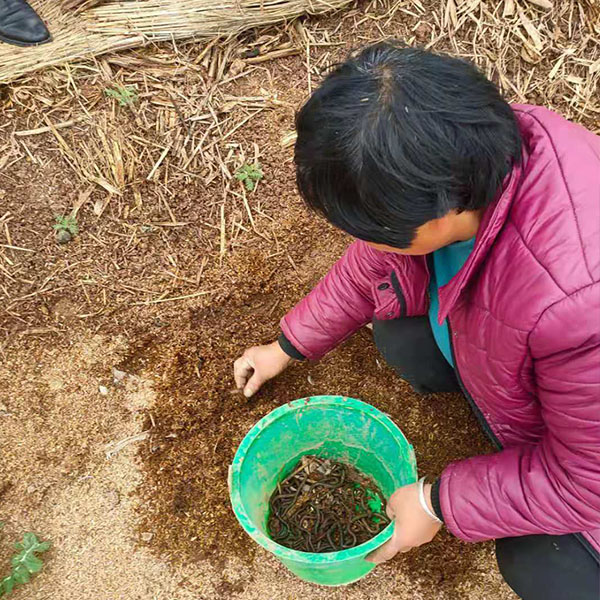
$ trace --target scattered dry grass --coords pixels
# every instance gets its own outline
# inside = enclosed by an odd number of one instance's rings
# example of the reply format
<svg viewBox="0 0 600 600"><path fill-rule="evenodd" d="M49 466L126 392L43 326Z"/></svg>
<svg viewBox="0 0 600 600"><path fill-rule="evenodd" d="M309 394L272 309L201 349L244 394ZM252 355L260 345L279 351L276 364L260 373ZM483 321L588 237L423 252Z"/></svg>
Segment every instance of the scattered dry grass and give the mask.
<svg viewBox="0 0 600 600"><path fill-rule="evenodd" d="M200 268L183 273L174 249L165 246L162 259L169 275L144 274L115 285L125 266L118 260L103 264L99 273L66 265L34 274L23 272L34 251L25 241L15 250L10 231L18 215L7 206L0 213L0 233L6 239L0 249L0 282L6 301L4 309L20 329L38 328L40 300L68 287L78 288L86 298L75 318L84 320L132 306L207 296L213 297L219 287L200 285L207 267L221 264L228 253L256 238L277 249L278 244L272 216L263 210L261 189L250 197L233 175L241 163L260 160L263 150L260 137L252 135L254 124L274 114L278 122L289 125L280 135L284 164L289 164L294 110L319 81L322 71L354 47L393 35L434 50L450 52L474 61L514 101L544 104L599 133L600 29L598 0L572 0L555 4L550 11L539 6L548 2L449 0L443 3L406 0L383 2L376 0L323 20L297 20L276 29L265 29L225 41L216 39L204 45L169 43L52 68L24 77L3 91L0 107L5 118L0 126L0 166L6 174L4 189L19 183L28 166L59 168L68 175L71 191L62 198L60 212L78 214L101 225L109 207L110 231L97 231L80 240L81 266L91 247L107 248L124 245L123 255L132 258L147 238L158 232L164 238L198 229L201 250ZM208 191L210 198L200 210L182 211L182 198L192 190ZM106 96L105 90L117 86L133 89L137 100L124 107ZM158 201L148 206L148 193ZM68 270L67 281L59 276Z"/></svg>
<svg viewBox="0 0 600 600"><path fill-rule="evenodd" d="M145 45L152 42L190 38L203 39L234 35L251 28L289 20L306 13L318 14L336 9L348 4L350 0L244 0L140 0L132 2L86 0L66 0L62 3L51 0L38 0L31 3L48 24L53 36L52 45L21 49L4 45L0 46L0 83L6 83L26 73L53 65Z"/></svg>

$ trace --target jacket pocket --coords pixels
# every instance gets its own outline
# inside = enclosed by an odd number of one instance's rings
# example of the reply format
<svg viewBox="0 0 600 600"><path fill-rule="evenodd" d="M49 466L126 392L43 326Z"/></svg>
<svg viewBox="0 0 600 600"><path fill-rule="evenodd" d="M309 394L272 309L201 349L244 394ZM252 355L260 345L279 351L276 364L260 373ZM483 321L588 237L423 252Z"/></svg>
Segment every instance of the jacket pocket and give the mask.
<svg viewBox="0 0 600 600"><path fill-rule="evenodd" d="M410 257L396 254L389 258L385 275L372 282L371 290L374 302L374 314L375 318L382 320L426 315L429 307L428 289L429 275L424 257Z"/></svg>
<svg viewBox="0 0 600 600"><path fill-rule="evenodd" d="M393 274L390 270L386 276L377 280L372 283L372 291L374 302L374 317L379 320L386 320L398 318L405 313L405 309L403 310L396 291L396 286L392 278Z"/></svg>
<svg viewBox="0 0 600 600"><path fill-rule="evenodd" d="M391 280L393 288L400 306L400 312L399 316L402 317L407 315L406 300L405 296L399 282L395 271L392 271L391 276Z"/></svg>

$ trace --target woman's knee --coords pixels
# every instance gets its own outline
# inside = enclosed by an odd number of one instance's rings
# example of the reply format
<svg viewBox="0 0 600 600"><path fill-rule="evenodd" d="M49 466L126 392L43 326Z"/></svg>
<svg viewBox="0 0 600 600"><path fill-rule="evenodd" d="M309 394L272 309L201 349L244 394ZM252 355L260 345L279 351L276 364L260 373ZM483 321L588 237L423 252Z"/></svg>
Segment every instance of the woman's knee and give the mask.
<svg viewBox="0 0 600 600"><path fill-rule="evenodd" d="M385 360L396 372L399 376L409 382L416 392L422 394L427 394L439 392L454 392L460 389L454 370L444 357L437 345L427 316L409 317L391 320L373 320L373 333L375 344Z"/></svg>

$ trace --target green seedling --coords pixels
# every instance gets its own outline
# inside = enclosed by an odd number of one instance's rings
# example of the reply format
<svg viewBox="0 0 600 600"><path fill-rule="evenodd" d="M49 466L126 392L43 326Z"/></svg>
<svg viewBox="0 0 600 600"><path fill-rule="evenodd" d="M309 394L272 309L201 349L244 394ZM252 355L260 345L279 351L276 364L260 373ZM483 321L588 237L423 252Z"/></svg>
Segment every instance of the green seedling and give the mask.
<svg viewBox="0 0 600 600"><path fill-rule="evenodd" d="M78 233L78 226L75 217L71 216L63 216L55 215L56 223L53 228L58 231L65 231L69 232L73 236Z"/></svg>
<svg viewBox="0 0 600 600"><path fill-rule="evenodd" d="M12 569L9 575L0 580L0 596L9 595L13 590L16 585L22 585L29 582L32 574L39 572L43 565L42 561L36 554L42 553L46 551L50 548L50 542L40 542L34 533L29 532L24 534L22 542L18 542L14 545L17 552L12 558L11 563Z"/></svg>
<svg viewBox="0 0 600 600"><path fill-rule="evenodd" d="M136 102L138 96L137 92L135 88L130 86L122 86L117 84L114 88L109 88L105 89L105 93L108 97L113 98L118 101L120 106L125 106L130 105Z"/></svg>
<svg viewBox="0 0 600 600"><path fill-rule="evenodd" d="M257 182L261 180L264 176L259 163L253 165L245 164L240 167L235 174L236 179L244 183L247 190L252 192L255 188Z"/></svg>
<svg viewBox="0 0 600 600"><path fill-rule="evenodd" d="M78 226L74 216L55 216L56 224L52 226L56 231L56 238L59 244L67 244L78 232Z"/></svg>

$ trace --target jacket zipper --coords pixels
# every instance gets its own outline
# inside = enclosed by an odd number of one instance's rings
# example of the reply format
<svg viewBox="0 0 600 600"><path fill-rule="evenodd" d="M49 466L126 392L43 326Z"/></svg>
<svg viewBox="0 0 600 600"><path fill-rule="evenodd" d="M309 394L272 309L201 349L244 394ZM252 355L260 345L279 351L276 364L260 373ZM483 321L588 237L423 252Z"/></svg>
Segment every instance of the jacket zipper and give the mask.
<svg viewBox="0 0 600 600"><path fill-rule="evenodd" d="M479 423L482 428L497 450L502 450L502 445L497 437L494 433L474 400L466 388L462 379L459 371L454 349L453 334L450 322L450 317L448 316L447 318L451 352L455 371L460 387Z"/></svg>

